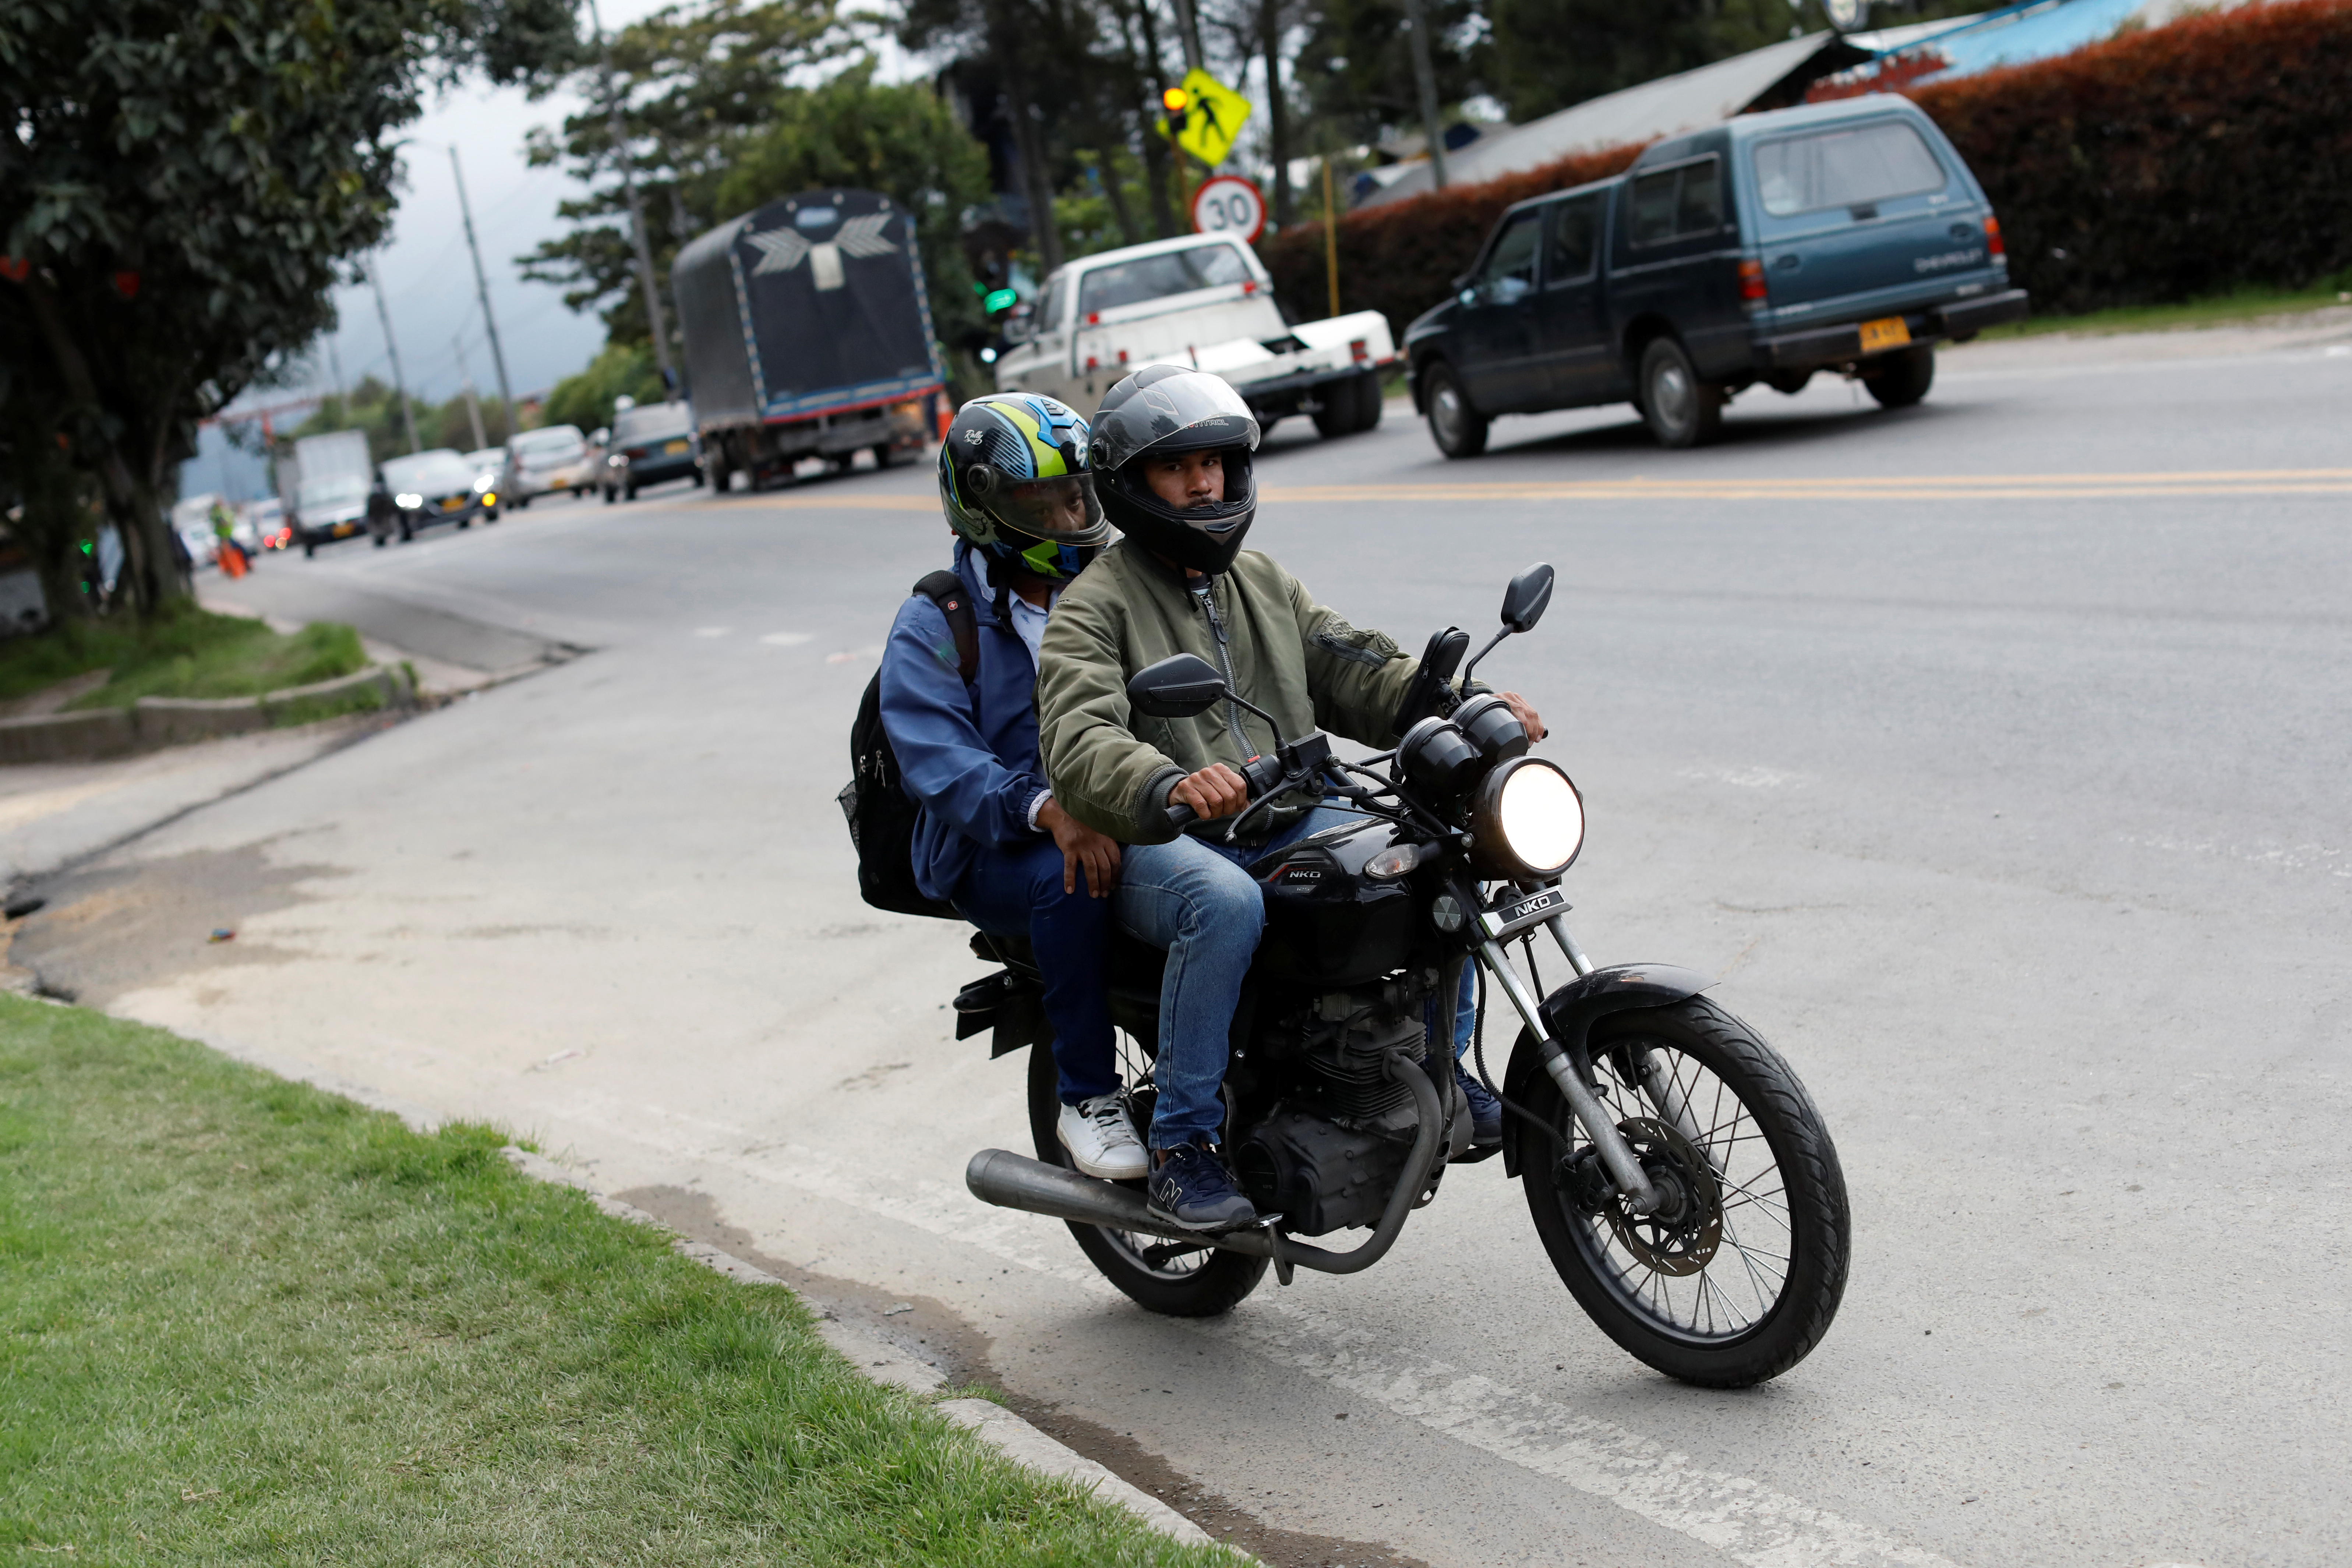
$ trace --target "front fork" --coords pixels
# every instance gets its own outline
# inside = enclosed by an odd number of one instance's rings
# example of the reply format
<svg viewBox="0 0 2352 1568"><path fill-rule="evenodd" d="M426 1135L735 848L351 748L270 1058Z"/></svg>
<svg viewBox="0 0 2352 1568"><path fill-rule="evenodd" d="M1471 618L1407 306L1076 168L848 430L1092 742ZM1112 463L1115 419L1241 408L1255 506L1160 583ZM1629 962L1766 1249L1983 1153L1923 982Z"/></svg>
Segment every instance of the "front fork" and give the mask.
<svg viewBox="0 0 2352 1568"><path fill-rule="evenodd" d="M1618 1129L1542 1018L1539 1001L1518 977L1498 939L1487 936L1474 950L1531 1032L1546 1069L1594 1147L1612 1181L1630 1208L1642 1215L1654 1212L1664 1201ZM1660 1116L1706 1153L1711 1164L1718 1163L1705 1136L1696 1126L1686 1102L1653 1052L1644 1050L1634 1064L1643 1091ZM1560 914L1543 922L1579 976L1591 973L1595 967L1570 933Z"/></svg>

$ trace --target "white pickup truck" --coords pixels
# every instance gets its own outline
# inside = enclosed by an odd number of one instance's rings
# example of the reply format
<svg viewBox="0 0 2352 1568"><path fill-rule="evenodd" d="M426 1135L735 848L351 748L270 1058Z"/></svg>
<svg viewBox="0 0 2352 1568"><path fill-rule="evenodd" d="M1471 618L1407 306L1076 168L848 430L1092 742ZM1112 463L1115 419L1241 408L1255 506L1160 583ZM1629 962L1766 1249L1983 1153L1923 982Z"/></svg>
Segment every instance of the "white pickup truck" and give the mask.
<svg viewBox="0 0 2352 1568"><path fill-rule="evenodd" d="M1112 385L1131 372L1156 362L1189 365L1221 375L1244 396L1265 430L1289 415L1308 414L1326 438L1370 429L1381 416L1381 377L1397 358L1386 319L1374 310L1291 325L1283 321L1266 272L1253 251L1230 236L1192 236L1103 252L1072 260L1048 277L1037 307L1007 329L1013 342L995 363L998 389L1050 395L1090 417Z"/></svg>

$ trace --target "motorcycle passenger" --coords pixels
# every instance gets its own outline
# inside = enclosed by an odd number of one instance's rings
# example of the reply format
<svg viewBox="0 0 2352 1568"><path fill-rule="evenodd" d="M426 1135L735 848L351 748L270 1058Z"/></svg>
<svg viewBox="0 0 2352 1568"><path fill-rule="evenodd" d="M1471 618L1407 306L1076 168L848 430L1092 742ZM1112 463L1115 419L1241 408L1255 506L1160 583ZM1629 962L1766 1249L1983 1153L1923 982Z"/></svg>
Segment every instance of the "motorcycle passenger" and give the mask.
<svg viewBox="0 0 2352 1568"><path fill-rule="evenodd" d="M1265 809L1229 844L1224 822L1248 804L1236 764L1274 749L1276 736L1238 704L1222 703L1195 719L1171 721L1135 717L1124 691L1129 677L1180 651L1199 654L1292 737L1320 728L1377 748L1395 743L1389 727L1418 664L1384 634L1358 628L1318 603L1267 554L1241 549L1256 510L1252 459L1260 431L1244 401L1219 377L1183 367L1155 364L1122 380L1106 397L1093 425L1093 468L1104 514L1123 534L1064 596L1044 638L1037 702L1042 752L1058 799L1072 815L1127 846L1113 911L1125 931L1168 952L1160 1016L1149 1203L1155 1215L1189 1228L1214 1231L1253 1222L1256 1213L1212 1148L1226 1114L1221 1094L1233 1011L1265 923L1262 893L1243 867L1270 850L1349 819L1349 815L1298 796ZM1499 1107L1456 1067L1483 1131L1499 1137ZM1162 812L1174 802L1191 806L1202 821L1191 833L1171 835ZM1544 733L1538 719L1516 694L1504 694L1533 739Z"/></svg>
<svg viewBox="0 0 2352 1568"><path fill-rule="evenodd" d="M1039 764L1034 698L1039 643L1058 597L1097 555L1108 535L1087 468L1088 426L1068 407L1044 396L996 394L962 406L938 460L942 510L957 540L952 561L978 619L976 676L966 684L950 624L938 603L916 594L899 610L880 668L880 712L907 790L920 808L912 849L918 887L989 933L1028 938L1041 973L1062 1101L1057 1132L1081 1172L1109 1180L1139 1180L1148 1168L1117 1075L1106 975L1110 904L1121 858L1118 844L1063 811Z"/></svg>

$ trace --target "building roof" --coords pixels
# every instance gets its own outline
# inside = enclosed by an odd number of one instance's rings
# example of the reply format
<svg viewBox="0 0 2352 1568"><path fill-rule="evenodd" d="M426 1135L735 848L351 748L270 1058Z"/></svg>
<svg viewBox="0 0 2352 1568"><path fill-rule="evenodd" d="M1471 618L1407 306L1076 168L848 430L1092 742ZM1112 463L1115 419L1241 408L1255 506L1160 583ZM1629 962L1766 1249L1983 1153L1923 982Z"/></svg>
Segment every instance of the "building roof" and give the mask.
<svg viewBox="0 0 2352 1568"><path fill-rule="evenodd" d="M1801 81L1865 60L1869 53L1827 32L1811 34L1585 101L1497 135L1486 136L1446 158L1449 184L1477 183L1543 166L1577 152L1635 143L1721 121L1767 99L1793 79ZM1426 163L1409 166L1406 173L1362 199L1362 206L1386 204L1432 190L1432 173Z"/></svg>

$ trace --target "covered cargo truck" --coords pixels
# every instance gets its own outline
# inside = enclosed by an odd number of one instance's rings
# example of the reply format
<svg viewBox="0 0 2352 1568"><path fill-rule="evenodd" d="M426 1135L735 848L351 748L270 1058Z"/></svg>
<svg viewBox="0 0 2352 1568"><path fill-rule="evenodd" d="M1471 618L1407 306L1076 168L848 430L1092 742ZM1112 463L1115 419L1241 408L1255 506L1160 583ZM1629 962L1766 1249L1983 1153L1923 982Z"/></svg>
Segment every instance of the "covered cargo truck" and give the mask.
<svg viewBox="0 0 2352 1568"><path fill-rule="evenodd" d="M912 215L876 192L815 191L777 201L701 235L678 252L670 274L685 346L689 397L713 489L723 493L740 469L756 489L814 455L845 468L858 449L871 450L881 466L924 443L923 401L944 386Z"/></svg>
<svg viewBox="0 0 2352 1568"><path fill-rule="evenodd" d="M373 468L366 433L360 430L345 430L299 438L278 461L278 478L284 513L306 555L314 555L318 545L355 535L366 529Z"/></svg>

